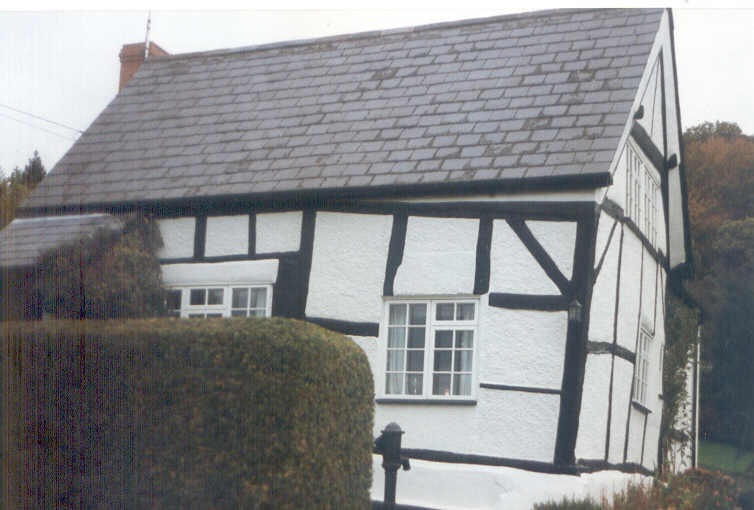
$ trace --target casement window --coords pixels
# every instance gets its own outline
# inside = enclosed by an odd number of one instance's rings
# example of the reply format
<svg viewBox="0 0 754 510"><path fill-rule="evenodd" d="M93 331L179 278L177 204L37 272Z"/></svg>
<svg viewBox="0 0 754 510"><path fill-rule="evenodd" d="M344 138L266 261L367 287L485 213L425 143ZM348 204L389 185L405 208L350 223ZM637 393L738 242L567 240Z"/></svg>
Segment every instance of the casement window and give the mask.
<svg viewBox="0 0 754 510"><path fill-rule="evenodd" d="M638 151L630 144L626 144L627 156L627 182L626 213L642 231L652 245L656 246L657 242L658 219L660 200L660 194L659 175L643 160Z"/></svg>
<svg viewBox="0 0 754 510"><path fill-rule="evenodd" d="M167 304L168 314L175 317L194 318L229 317L269 317L271 313L271 286L245 286L241 285L225 286L199 286L175 287L168 290Z"/></svg>
<svg viewBox="0 0 754 510"><path fill-rule="evenodd" d="M398 397L452 399L471 398L476 363L474 354L477 337L477 302L466 300L423 300L419 301L395 301L386 303L386 353L384 393L386 397Z"/></svg>
<svg viewBox="0 0 754 510"><path fill-rule="evenodd" d="M640 331L638 345L637 347L632 394L633 394L633 400L646 407L647 406L648 386L650 359L649 357L652 337L643 327Z"/></svg>

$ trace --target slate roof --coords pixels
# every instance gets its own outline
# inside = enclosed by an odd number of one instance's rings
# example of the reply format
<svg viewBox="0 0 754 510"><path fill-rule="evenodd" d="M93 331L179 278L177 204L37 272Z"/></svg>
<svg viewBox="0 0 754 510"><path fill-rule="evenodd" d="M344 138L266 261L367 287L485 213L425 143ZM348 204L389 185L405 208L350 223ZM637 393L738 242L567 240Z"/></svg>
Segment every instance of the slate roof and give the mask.
<svg viewBox="0 0 754 510"><path fill-rule="evenodd" d="M509 181L556 181L562 177L604 175L614 155L658 29L663 10L558 10L228 50L153 58L147 61L31 195L24 208L163 201L202 197L334 190L380 192L378 188L463 183L494 184Z"/></svg>
<svg viewBox="0 0 754 510"><path fill-rule="evenodd" d="M0 232L0 267L21 267L34 265L43 253L61 245L91 235L100 228L122 229L122 222L117 218L107 214L92 214L86 215L55 216L32 218L16 218Z"/></svg>

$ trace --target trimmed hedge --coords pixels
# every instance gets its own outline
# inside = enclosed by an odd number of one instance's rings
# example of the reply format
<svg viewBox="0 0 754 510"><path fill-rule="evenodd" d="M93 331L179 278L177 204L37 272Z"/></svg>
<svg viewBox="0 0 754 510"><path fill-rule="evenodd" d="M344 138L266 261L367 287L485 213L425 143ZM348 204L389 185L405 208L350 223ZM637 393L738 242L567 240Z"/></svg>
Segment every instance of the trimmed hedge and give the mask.
<svg viewBox="0 0 754 510"><path fill-rule="evenodd" d="M304 322L281 319L249 320L245 319L205 320L152 319L124 321L66 321L10 324L2 340L10 361L5 367L3 421L7 425L3 448L4 498L11 508L243 508L247 509L368 508L371 467L373 392L371 373L365 355L350 339Z"/></svg>

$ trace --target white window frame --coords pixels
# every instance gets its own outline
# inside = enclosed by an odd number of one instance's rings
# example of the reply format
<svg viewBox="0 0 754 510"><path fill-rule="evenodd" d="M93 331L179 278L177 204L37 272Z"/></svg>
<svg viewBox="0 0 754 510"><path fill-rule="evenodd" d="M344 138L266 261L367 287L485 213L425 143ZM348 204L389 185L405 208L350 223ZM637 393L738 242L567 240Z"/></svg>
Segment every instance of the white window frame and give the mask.
<svg viewBox="0 0 754 510"><path fill-rule="evenodd" d="M232 308L232 297L234 289L266 289L266 297L263 317L271 317L272 297L272 285L246 284L238 283L230 285L226 284L203 284L171 286L166 289L170 291L181 291L181 303L179 309L168 310L169 315L184 318L194 318L211 314L223 318L231 317L234 310L238 311L242 309L248 313L252 310L258 310L262 308L249 306L250 294L247 298L247 306L240 308ZM221 304L213 304L191 305L190 301L191 291L203 289L207 292L211 289L223 289L223 299ZM205 302L209 299L205 296Z"/></svg>
<svg viewBox="0 0 754 510"><path fill-rule="evenodd" d="M379 398L383 399L412 401L421 400L454 401L473 401L476 397L476 390L478 375L478 358L477 354L479 341L480 307L478 298L465 296L453 297L411 297L386 299L384 303L384 315L380 331L381 345L379 365L380 369L376 377L379 379ZM390 313L390 305L407 305L426 304L426 315L424 337L424 351L422 377L422 392L418 394L405 394L405 378L403 393L387 393L388 365L388 351L393 350L389 347ZM435 332L446 330L469 330L473 332L472 338L470 382L470 393L465 395L433 395L433 385L435 352L442 349L435 349ZM474 320L436 320L437 304L474 304ZM392 372L406 374L408 366L407 354L404 354L403 369ZM468 373L453 371L455 358L451 357L451 373L458 375L465 375ZM451 350L455 353L466 349L455 349L455 342ZM408 348L408 333L406 333L406 340L404 351ZM407 307L407 323L409 311ZM451 392L452 388L452 374L451 376Z"/></svg>
<svg viewBox="0 0 754 510"><path fill-rule="evenodd" d="M625 213L641 230L652 245L656 247L658 242L658 234L659 208L662 199L660 189L660 174L651 163L647 161L642 152L635 144L629 141L626 145L626 204Z"/></svg>
<svg viewBox="0 0 754 510"><path fill-rule="evenodd" d="M651 370L651 363L650 354L652 349L653 339L653 334L647 329L641 326L636 351L634 375L632 386L632 400L640 404L645 407L647 407L649 392L649 386Z"/></svg>

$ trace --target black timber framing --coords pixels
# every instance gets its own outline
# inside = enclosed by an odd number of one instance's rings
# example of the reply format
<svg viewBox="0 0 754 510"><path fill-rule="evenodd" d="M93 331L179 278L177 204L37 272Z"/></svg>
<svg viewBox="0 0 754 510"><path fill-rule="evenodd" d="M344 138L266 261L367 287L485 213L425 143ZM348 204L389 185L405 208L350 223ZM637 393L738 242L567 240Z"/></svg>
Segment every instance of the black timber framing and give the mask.
<svg viewBox="0 0 754 510"><path fill-rule="evenodd" d="M542 473L578 475L579 472L576 466L572 463L568 465L559 465L546 462L528 460L468 454L461 454L452 452L444 451L420 449L404 449L400 450L402 454L412 459L449 463L457 463L509 467Z"/></svg>
<svg viewBox="0 0 754 510"><path fill-rule="evenodd" d="M303 210L300 244L299 252L291 255L281 256L279 260L278 274L273 293L272 314L278 316L304 319L312 258L316 212L312 210Z"/></svg>
<svg viewBox="0 0 754 510"><path fill-rule="evenodd" d="M393 296L394 292L394 282L398 268L402 262L405 244L405 240L407 228L407 215L401 213L393 215L393 221L388 250L383 288L383 296Z"/></svg>
<svg viewBox="0 0 754 510"><path fill-rule="evenodd" d="M573 275L569 287L570 293L567 299L577 299L582 306L582 320L569 320L568 324L562 384L560 408L554 457L554 464L564 466L573 465L575 461L575 450L586 363L588 334L594 273L595 245L596 241L598 214L593 210L592 217L578 221L577 228Z"/></svg>
<svg viewBox="0 0 754 510"><path fill-rule="evenodd" d="M654 260L668 271L668 258L660 251L658 251L635 223L634 221L624 214L623 208L610 199L606 198L603 202L601 206L602 211L621 223L637 236L643 246Z"/></svg>
<svg viewBox="0 0 754 510"><path fill-rule="evenodd" d="M620 303L620 296L624 233L624 227L621 223L617 269L614 312L613 319L613 333L612 344L616 350L618 346L617 337L618 322ZM612 424L612 409L614 381L615 357L615 350L611 356L611 366L610 370L608 407L606 429L605 449L604 456L604 462L607 463L609 459L610 440Z"/></svg>
<svg viewBox="0 0 754 510"><path fill-rule="evenodd" d="M248 250L247 252L250 257L256 254L256 213L250 213L248 221Z"/></svg>
<svg viewBox="0 0 754 510"><path fill-rule="evenodd" d="M615 343L589 341L587 348L589 354L610 354L625 360L633 364L635 363L636 355L628 349Z"/></svg>
<svg viewBox="0 0 754 510"><path fill-rule="evenodd" d="M477 239L475 274L474 287L473 294L478 295L484 294L489 291L490 271L491 242L492 236L493 218L488 215L483 215L479 221L479 229Z"/></svg>
<svg viewBox="0 0 754 510"><path fill-rule="evenodd" d="M538 241L526 225L524 219L506 219L509 225L553 282L559 289L563 296L569 296L572 294L571 283L561 272L557 265ZM578 253L578 239L576 250ZM580 227L582 222L578 222Z"/></svg>
<svg viewBox="0 0 754 510"><path fill-rule="evenodd" d="M348 335L374 337L379 336L379 323L357 322L345 321L325 318L305 316L305 320L319 325L325 328Z"/></svg>
<svg viewBox="0 0 754 510"><path fill-rule="evenodd" d="M537 387L519 386L489 383L480 383L480 388L494 390L508 391L532 393L545 394L560 395L561 391L558 389L545 388Z"/></svg>
<svg viewBox="0 0 754 510"><path fill-rule="evenodd" d="M172 198L160 200L142 200L68 205L56 207L43 207L23 208L18 211L17 216L24 217L44 215L81 214L88 212L101 212L120 213L143 210L159 216L169 214L181 216L197 214L208 211L223 211L278 210L282 207L289 208L314 208L312 204L330 200L384 200L443 195L459 195L501 193L518 193L538 191L559 191L588 190L609 186L612 182L612 175L608 171L598 173L552 176L483 180L472 182L447 182L323 189L317 190L297 190L194 197Z"/></svg>
<svg viewBox="0 0 754 510"><path fill-rule="evenodd" d="M579 459L577 465L580 472L584 473L588 473L605 470L616 470L628 473L638 473L647 476L654 476L654 471L650 470L643 466L635 463L610 463L600 459Z"/></svg>
<svg viewBox="0 0 754 510"><path fill-rule="evenodd" d="M523 310L550 311L567 311L569 302L567 297L560 295L537 295L519 294L497 293L490 293L488 296L488 302L489 306L512 309Z"/></svg>
<svg viewBox="0 0 754 510"><path fill-rule="evenodd" d="M642 330L641 323L641 319L643 302L644 258L644 250L642 250L640 266L639 295L639 300L636 324L636 335L634 347L634 352L638 352L638 345ZM623 461L627 462L630 434L631 418L635 395L633 382L636 377L637 364L634 364L632 376L631 395L628 406L624 443L623 457Z"/></svg>
<svg viewBox="0 0 754 510"><path fill-rule="evenodd" d="M603 265L606 256L612 241L614 233L619 222L615 219L610 231L605 247L603 250L598 263L595 269L594 280L595 284Z"/></svg>
<svg viewBox="0 0 754 510"><path fill-rule="evenodd" d="M198 215L195 219L194 249L193 252L193 260L198 261L203 259L205 254L206 235L207 219L206 215Z"/></svg>
<svg viewBox="0 0 754 510"><path fill-rule="evenodd" d="M634 122L630 131L631 135L636 143L655 168L661 175L665 173L665 158L662 151L655 145L650 136L640 124L636 122Z"/></svg>

